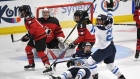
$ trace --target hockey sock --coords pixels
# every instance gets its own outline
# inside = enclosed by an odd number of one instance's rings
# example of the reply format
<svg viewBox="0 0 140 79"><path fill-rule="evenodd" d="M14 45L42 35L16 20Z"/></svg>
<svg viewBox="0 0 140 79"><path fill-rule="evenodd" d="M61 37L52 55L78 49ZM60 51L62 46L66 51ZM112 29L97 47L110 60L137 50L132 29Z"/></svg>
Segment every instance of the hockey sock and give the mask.
<svg viewBox="0 0 140 79"><path fill-rule="evenodd" d="M27 57L29 64L33 64L34 62L34 56L32 51L33 47L30 46L26 46L25 50L27 55Z"/></svg>
<svg viewBox="0 0 140 79"><path fill-rule="evenodd" d="M38 51L38 57L41 58L42 62L44 63L45 67L48 67L50 64L49 60L47 56L44 52L45 51Z"/></svg>
<svg viewBox="0 0 140 79"><path fill-rule="evenodd" d="M92 60L94 59L90 56L87 61L89 65L89 69L90 69L92 75L98 74L97 73L97 64L96 66L97 62L94 60Z"/></svg>
<svg viewBox="0 0 140 79"><path fill-rule="evenodd" d="M70 71L64 71L66 72L62 72L64 73L58 76L62 79L65 79L72 78L72 75Z"/></svg>
<svg viewBox="0 0 140 79"><path fill-rule="evenodd" d="M122 76L121 75L121 72L120 72L118 67L114 66L114 63L109 63L111 64L106 64L106 66L112 73L118 77Z"/></svg>
<svg viewBox="0 0 140 79"><path fill-rule="evenodd" d="M85 76L86 72L84 69L80 69L77 74L79 77L79 79L81 79Z"/></svg>

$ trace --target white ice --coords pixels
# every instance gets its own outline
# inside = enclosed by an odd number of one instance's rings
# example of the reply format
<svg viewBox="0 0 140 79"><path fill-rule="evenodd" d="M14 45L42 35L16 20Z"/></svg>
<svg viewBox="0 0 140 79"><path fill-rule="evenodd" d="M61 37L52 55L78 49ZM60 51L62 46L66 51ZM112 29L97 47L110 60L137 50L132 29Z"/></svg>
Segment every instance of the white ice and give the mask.
<svg viewBox="0 0 140 79"><path fill-rule="evenodd" d="M26 56L26 53L24 52L24 48L26 44L27 43L18 42L12 43L11 41L10 34L8 35L1 35L0 38L0 79L49 79L47 75L46 75L41 72L45 69L43 64L41 63L43 62L35 62L36 64L36 70L34 71L24 71L24 69L23 67L29 63L26 61L18 60L18 57L25 56ZM113 27L114 29L114 37L115 45L123 46L129 48L133 50L133 54L131 56L124 58L120 59L116 59L115 61L115 65L119 67L119 68L122 73L126 78L127 79L139 79L140 77L140 60L139 58L136 62L135 60L137 60L134 58L136 45L136 27L134 26L118 26L118 25ZM98 64L98 67L99 79L117 79L117 77L112 74L106 67L104 63L100 63L102 64ZM54 73L55 76L57 76L63 72L63 71L67 70L66 63L60 63L62 64L58 64L55 72ZM77 32L75 30L74 32L69 39L69 41L75 40ZM19 34L14 34L15 39L19 39L26 33L21 33ZM72 28L68 28L70 29L63 29L66 35L70 32Z"/></svg>

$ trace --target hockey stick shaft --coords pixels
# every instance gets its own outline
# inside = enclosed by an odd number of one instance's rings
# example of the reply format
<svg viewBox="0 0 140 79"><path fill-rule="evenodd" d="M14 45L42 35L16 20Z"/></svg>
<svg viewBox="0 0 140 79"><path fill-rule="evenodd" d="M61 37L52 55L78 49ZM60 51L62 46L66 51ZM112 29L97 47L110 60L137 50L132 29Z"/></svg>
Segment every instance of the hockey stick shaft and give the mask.
<svg viewBox="0 0 140 79"><path fill-rule="evenodd" d="M14 38L13 34L11 34L11 38L12 42L16 42L21 41L21 39L17 40L14 40Z"/></svg>
<svg viewBox="0 0 140 79"><path fill-rule="evenodd" d="M66 48L55 60L50 66L50 67L55 64L58 59L65 53L66 53L66 52L70 47L70 46Z"/></svg>
<svg viewBox="0 0 140 79"><path fill-rule="evenodd" d="M74 27L66 38L63 42L64 43L65 43L74 30L78 24L78 22ZM90 5L86 11L88 11L96 0L93 0L92 4ZM79 23L82 21L81 19Z"/></svg>

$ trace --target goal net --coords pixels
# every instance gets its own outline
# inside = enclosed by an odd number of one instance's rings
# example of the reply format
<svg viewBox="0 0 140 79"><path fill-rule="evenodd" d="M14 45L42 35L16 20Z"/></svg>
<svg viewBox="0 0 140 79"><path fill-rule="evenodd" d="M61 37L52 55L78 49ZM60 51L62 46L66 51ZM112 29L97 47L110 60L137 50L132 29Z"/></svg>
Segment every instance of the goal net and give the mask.
<svg viewBox="0 0 140 79"><path fill-rule="evenodd" d="M93 12L94 10L93 5L90 5L93 3L89 2L85 2L87 3L73 4L67 4L57 5L47 6L43 6L37 7L36 12L36 18L42 17L42 11L44 8L48 8L50 10L50 14L52 17L56 17L59 21L63 31L65 35L66 38L71 31L74 26L75 28L76 22L74 22L73 17L75 11L78 10L87 10L89 8L88 12L89 14L90 19L93 23ZM54 59L58 57L61 53L62 52L57 52L62 50L59 49L50 49L46 52L49 58L50 59ZM69 43L75 39L77 38L78 34L76 34L77 32L75 29L74 31L70 37L69 36L70 40L69 38L67 42L66 40L67 44L69 41ZM71 56L71 54L75 52L74 49L70 49L65 52L69 52L62 57L63 58Z"/></svg>
<svg viewBox="0 0 140 79"><path fill-rule="evenodd" d="M65 28L74 27L76 23L74 22L73 17L75 11L78 10L87 10L90 6L92 3L90 2L85 2L87 3L72 4L67 4L57 5L47 6L43 6L37 7L36 14L36 16L37 18L42 17L42 9L46 7L47 8L50 10L51 14L51 16L55 17L59 20L60 24L62 27L63 28ZM90 17L91 22L93 18L93 12L94 8L93 10L93 5L92 5L88 12Z"/></svg>

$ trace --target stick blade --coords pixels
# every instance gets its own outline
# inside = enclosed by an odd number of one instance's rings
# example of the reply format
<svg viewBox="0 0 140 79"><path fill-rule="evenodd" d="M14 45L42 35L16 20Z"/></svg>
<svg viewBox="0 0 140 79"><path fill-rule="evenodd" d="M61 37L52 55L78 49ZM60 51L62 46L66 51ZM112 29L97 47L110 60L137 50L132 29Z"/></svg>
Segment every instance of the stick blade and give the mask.
<svg viewBox="0 0 140 79"><path fill-rule="evenodd" d="M14 41L13 34L11 34L11 39L13 43Z"/></svg>

